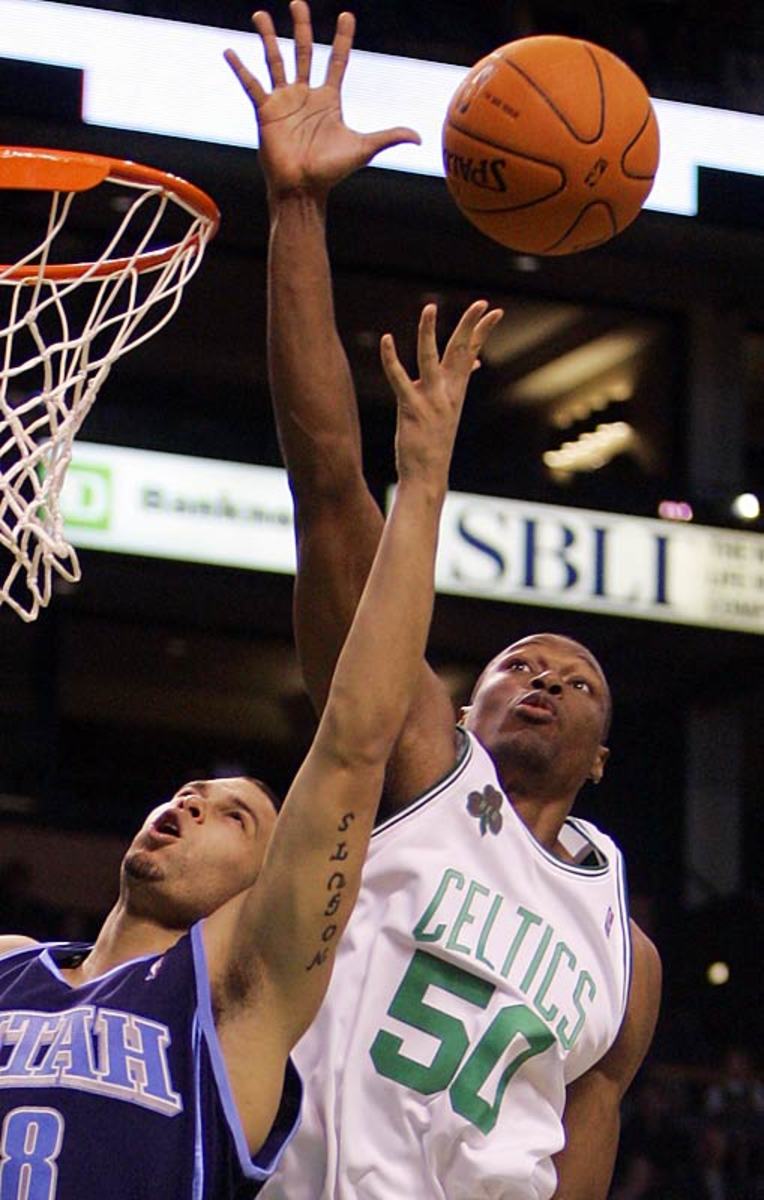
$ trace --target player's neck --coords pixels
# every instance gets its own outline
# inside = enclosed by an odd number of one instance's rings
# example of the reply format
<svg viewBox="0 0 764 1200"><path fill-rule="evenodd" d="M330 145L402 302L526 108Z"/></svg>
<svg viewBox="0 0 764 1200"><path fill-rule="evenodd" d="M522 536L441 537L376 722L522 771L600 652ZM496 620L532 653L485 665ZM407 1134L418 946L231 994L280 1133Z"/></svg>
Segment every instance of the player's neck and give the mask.
<svg viewBox="0 0 764 1200"><path fill-rule="evenodd" d="M560 831L573 806L574 797L563 796L549 797L533 790L515 786L506 788L507 793L516 812L537 842L550 852L564 859L570 858L559 840Z"/></svg>
<svg viewBox="0 0 764 1200"><path fill-rule="evenodd" d="M101 976L113 968L133 959L164 952L176 943L185 931L168 929L144 917L138 917L128 912L123 902L119 900L106 918L92 949L81 965L63 972L68 981L75 986Z"/></svg>

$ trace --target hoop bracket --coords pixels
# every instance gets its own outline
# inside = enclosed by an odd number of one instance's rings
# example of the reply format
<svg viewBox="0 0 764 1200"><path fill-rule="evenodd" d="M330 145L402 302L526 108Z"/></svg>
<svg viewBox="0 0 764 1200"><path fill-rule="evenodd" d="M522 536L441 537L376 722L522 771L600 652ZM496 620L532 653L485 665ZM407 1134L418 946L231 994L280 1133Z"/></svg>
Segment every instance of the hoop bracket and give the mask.
<svg viewBox="0 0 764 1200"><path fill-rule="evenodd" d="M105 157L81 153L50 152L43 149L7 146L0 148L0 188L27 190L81 192L95 187L106 179L112 168L112 161Z"/></svg>

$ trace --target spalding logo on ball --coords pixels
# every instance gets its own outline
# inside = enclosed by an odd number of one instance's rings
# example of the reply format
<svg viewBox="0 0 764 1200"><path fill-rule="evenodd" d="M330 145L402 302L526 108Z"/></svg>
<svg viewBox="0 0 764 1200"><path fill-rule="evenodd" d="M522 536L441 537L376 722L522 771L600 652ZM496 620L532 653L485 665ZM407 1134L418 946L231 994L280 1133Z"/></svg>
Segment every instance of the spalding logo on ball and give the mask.
<svg viewBox="0 0 764 1200"><path fill-rule="evenodd" d="M449 190L460 209L477 228L500 243L520 252L541 255L562 255L591 248L612 238L635 219L652 187L659 156L658 127L650 99L641 81L620 59L600 46L572 38L552 35L529 37L506 44L476 64L464 79L450 103L443 129L444 164Z"/></svg>

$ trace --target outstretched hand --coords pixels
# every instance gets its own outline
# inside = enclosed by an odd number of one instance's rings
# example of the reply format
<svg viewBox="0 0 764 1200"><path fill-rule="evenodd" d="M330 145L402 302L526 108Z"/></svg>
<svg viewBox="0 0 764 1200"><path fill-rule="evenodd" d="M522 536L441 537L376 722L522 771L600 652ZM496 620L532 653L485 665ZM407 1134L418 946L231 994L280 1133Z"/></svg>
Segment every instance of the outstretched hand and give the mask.
<svg viewBox="0 0 764 1200"><path fill-rule="evenodd" d="M233 50L226 50L225 57L253 104L260 134L260 155L269 188L275 195L298 191L327 192L338 182L369 162L380 151L404 142L419 143L421 139L412 129L400 127L364 134L349 129L342 118L341 91L355 32L355 17L346 11L339 15L325 79L322 85L311 87L309 81L313 47L313 38L309 5L303 0L292 0L290 6L294 33L296 70L294 83L288 82L273 23L269 13L256 11L251 18L263 44L272 90L267 92L260 81L247 69Z"/></svg>
<svg viewBox="0 0 764 1200"><path fill-rule="evenodd" d="M380 348L382 364L398 403L398 420L396 438L396 460L399 479L425 474L445 487L456 434L470 376L479 365L479 355L489 335L504 314L501 309L489 309L486 300L473 302L463 314L452 334L441 359L438 352L436 336L437 305L429 304L424 307L419 322L417 350L419 378L413 382L399 360L392 334L382 336Z"/></svg>

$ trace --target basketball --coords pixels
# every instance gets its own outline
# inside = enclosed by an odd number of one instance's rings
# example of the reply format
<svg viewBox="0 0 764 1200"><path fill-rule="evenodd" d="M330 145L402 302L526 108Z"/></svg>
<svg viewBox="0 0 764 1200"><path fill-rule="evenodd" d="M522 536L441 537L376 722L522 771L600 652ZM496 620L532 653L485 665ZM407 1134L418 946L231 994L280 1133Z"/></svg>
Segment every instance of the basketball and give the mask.
<svg viewBox="0 0 764 1200"><path fill-rule="evenodd" d="M444 166L449 190L460 210L478 229L509 249L537 255L561 255L581 251L606 242L634 221L651 189L659 159L659 137L656 117L641 79L614 54L595 44L563 36L543 35L516 40L498 49L472 67L450 102L443 128Z"/></svg>

